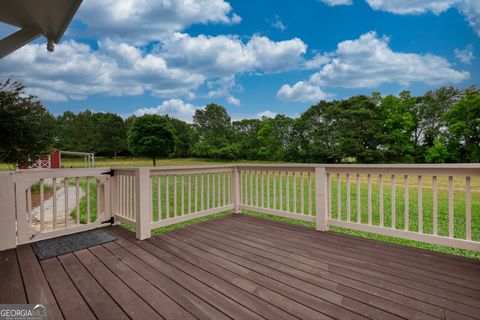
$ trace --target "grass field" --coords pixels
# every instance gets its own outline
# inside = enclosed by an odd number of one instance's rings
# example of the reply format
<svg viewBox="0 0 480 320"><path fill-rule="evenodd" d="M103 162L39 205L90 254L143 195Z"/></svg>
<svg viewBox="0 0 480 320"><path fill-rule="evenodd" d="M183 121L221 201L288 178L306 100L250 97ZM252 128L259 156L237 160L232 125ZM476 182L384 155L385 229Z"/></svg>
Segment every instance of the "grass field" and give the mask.
<svg viewBox="0 0 480 320"><path fill-rule="evenodd" d="M152 160L148 159L129 157L108 158L96 157L95 160L95 167L101 168L102 167L127 167L152 166ZM207 159L187 158L183 158L181 159L160 159L156 161L158 166L170 166L193 165L209 165L221 163L232 163L232 161L217 161ZM84 168L84 162L82 158L76 157L62 157L62 167L67 168ZM4 163L0 163L0 171L16 170L14 166ZM233 161L235 163L252 163L252 161ZM269 162L265 162L259 161L255 163L271 163Z"/></svg>
<svg viewBox="0 0 480 320"><path fill-rule="evenodd" d="M476 252L445 247L396 238L337 228L331 228L332 231L422 248L480 259L480 253ZM465 178L455 178L454 208L455 212L454 225L454 237L465 239L465 210L466 206L465 195ZM448 236L448 177L439 177L438 182L438 235ZM433 202L432 181L430 177L424 177L422 186L423 196L423 232L429 234L433 233L433 225L432 210ZM472 178L472 239L480 242L480 178ZM416 177L412 176L409 180L409 230L418 232L418 190ZM395 188L396 229L404 229L404 216L405 206L403 177L397 176ZM96 161L96 167L123 166L151 166L150 160L132 158L104 159L99 157ZM391 192L390 177L384 177L384 225L391 228ZM372 176L372 220L374 225L379 225L380 220L379 207L379 190L378 177ZM157 161L157 166L193 165L214 164L219 162L197 159L167 159ZM368 189L366 176L361 176L361 196L360 201L361 220L364 224L368 220L367 211ZM356 178L352 176L350 190L351 220L356 222L357 210ZM342 220L347 220L346 194L346 179L343 175L340 180L340 188L341 200L340 205ZM331 215L332 219L337 219L337 180L334 174L331 185ZM292 223L305 225L313 228L315 224L252 212L244 213ZM155 230L152 232L157 233L213 218L225 214L218 214ZM152 182L152 202L154 221L158 219L156 177ZM96 207L96 184L91 183L90 193L92 221L95 217ZM83 162L78 159L64 159L63 164L68 167L78 168L83 166ZM170 201L170 217L174 216L173 199L173 179L169 178L170 190L169 197ZM166 218L165 195L165 178L162 178L162 218ZM81 221L86 223L86 201L84 196L80 203ZM181 179L177 183L177 213L181 211ZM286 185L283 179L283 208L286 208ZM205 178L203 196L204 206L207 205L206 193L207 187ZM188 186L187 179L184 181L184 194L187 199ZM273 187L271 182L270 187L270 201L273 206ZM307 183L305 180L305 205L308 201ZM293 207L293 190L290 188L290 207ZM297 180L297 197L300 198L300 180ZM279 189L277 185L276 207L279 207ZM186 198L183 206L186 213L188 206ZM312 195L312 207L315 208L315 197ZM87 186L83 180L81 187L85 191ZM267 186L265 181L264 190L266 200ZM76 210L72 210L72 219L76 216ZM223 191L223 177L220 182L220 187ZM201 200L199 196L197 206L201 207ZM194 210L194 196L191 205ZM223 204L223 193L220 198ZM289 187L293 187L292 179ZM213 202L213 194L209 200ZM0 168L7 168L4 164ZM192 178L192 192L194 187Z"/></svg>

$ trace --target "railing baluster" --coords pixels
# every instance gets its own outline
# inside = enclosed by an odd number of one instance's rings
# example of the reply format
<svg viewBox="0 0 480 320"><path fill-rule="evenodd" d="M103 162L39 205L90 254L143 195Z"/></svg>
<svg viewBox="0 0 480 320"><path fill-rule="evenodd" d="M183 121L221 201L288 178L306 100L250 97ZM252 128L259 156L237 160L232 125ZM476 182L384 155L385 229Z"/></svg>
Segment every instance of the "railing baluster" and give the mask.
<svg viewBox="0 0 480 320"><path fill-rule="evenodd" d="M221 205L221 173L217 173L217 207L220 207Z"/></svg>
<svg viewBox="0 0 480 320"><path fill-rule="evenodd" d="M337 220L341 220L341 186L340 173L337 173Z"/></svg>
<svg viewBox="0 0 480 320"><path fill-rule="evenodd" d="M372 225L372 187L371 178L371 174L368 174L367 178L368 180L368 224L371 225Z"/></svg>
<svg viewBox="0 0 480 320"><path fill-rule="evenodd" d="M191 212L192 207L191 204L192 199L191 196L191 187L192 181L190 173L188 176L188 201L187 214L190 214Z"/></svg>
<svg viewBox="0 0 480 320"><path fill-rule="evenodd" d="M101 188L102 186L99 180L97 179L95 179L96 187L96 218L98 218L100 216L101 212L101 197Z"/></svg>
<svg viewBox="0 0 480 320"><path fill-rule="evenodd" d="M408 175L404 175L404 230L407 231L409 230L409 192L408 179Z"/></svg>
<svg viewBox="0 0 480 320"><path fill-rule="evenodd" d="M331 177L330 173L327 173L327 193L328 211L328 217L330 218L332 217L331 210L332 210L331 203Z"/></svg>
<svg viewBox="0 0 480 320"><path fill-rule="evenodd" d="M254 202L253 199L253 171L250 171L250 204L252 207Z"/></svg>
<svg viewBox="0 0 480 320"><path fill-rule="evenodd" d="M87 220L87 224L90 223L91 210L90 191L90 178L88 177L86 177L86 210ZM54 210L54 215L55 223L56 225L56 207ZM54 195L54 198L56 198L56 195ZM55 189L56 189L55 185L54 188Z"/></svg>
<svg viewBox="0 0 480 320"><path fill-rule="evenodd" d="M304 189L305 183L304 172L302 172L300 173L301 177L301 209L300 213L303 214L305 214L304 204L305 200Z"/></svg>
<svg viewBox="0 0 480 320"><path fill-rule="evenodd" d="M166 179L165 193L166 201L165 199L166 209L166 219L169 219L170 217L170 186L169 177L167 174Z"/></svg>
<svg viewBox="0 0 480 320"><path fill-rule="evenodd" d="M357 185L357 223L361 223L361 186L360 175L358 174L356 175Z"/></svg>
<svg viewBox="0 0 480 320"><path fill-rule="evenodd" d="M380 221L379 225L380 227L384 227L384 192L383 179L383 175L379 175L379 211Z"/></svg>
<svg viewBox="0 0 480 320"><path fill-rule="evenodd" d="M40 230L43 230L44 228L44 185L44 178L40 179ZM77 206L77 220L79 219L80 213L80 212ZM78 195L77 197L77 204L78 202ZM78 183L78 177L77 179L77 185Z"/></svg>
<svg viewBox="0 0 480 320"><path fill-rule="evenodd" d="M28 224L31 225L32 223L32 199L31 188L30 186L27 190L26 198L27 200L27 208L28 220Z"/></svg>
<svg viewBox="0 0 480 320"><path fill-rule="evenodd" d="M131 219L135 218L134 215L135 211L134 213L134 187L133 189L134 184L133 181L134 177L130 176L129 175L127 179L128 185L128 208L129 216Z"/></svg>
<svg viewBox="0 0 480 320"><path fill-rule="evenodd" d="M423 196L422 181L422 177L420 174L418 177L418 191L417 189L418 194L417 199L418 197L418 231L419 233L423 233Z"/></svg>
<svg viewBox="0 0 480 320"><path fill-rule="evenodd" d="M77 213L76 216L76 223L79 224L80 224L80 182L78 178L79 177L75 178L75 209Z"/></svg>
<svg viewBox="0 0 480 320"><path fill-rule="evenodd" d="M53 206L52 211L53 209L52 226L53 230L57 229L56 228L57 220L57 197L56 182L56 178L54 178L52 179L53 197ZM88 193L87 195L87 202L88 200Z"/></svg>
<svg viewBox="0 0 480 320"><path fill-rule="evenodd" d="M210 196L211 198L210 189L210 175L208 172L206 175L206 184L207 194L206 205L206 209L207 211L210 207Z"/></svg>
<svg viewBox="0 0 480 320"><path fill-rule="evenodd" d="M346 176L346 202L347 220L349 222L351 222L351 191L350 178L350 174L347 173Z"/></svg>
<svg viewBox="0 0 480 320"><path fill-rule="evenodd" d="M274 171L272 172L273 180L273 206L272 206L274 210L277 209L277 197L276 199L277 193L276 187L277 183L277 178L276 171Z"/></svg>
<svg viewBox="0 0 480 320"><path fill-rule="evenodd" d="M311 172L308 172L308 188L309 190L308 195L309 199L308 204L309 208L308 209L308 213L311 217L312 215L312 176Z"/></svg>
<svg viewBox="0 0 480 320"><path fill-rule="evenodd" d="M162 206L161 197L161 176L157 176L157 208L158 220L162 220L162 213L161 204Z"/></svg>
<svg viewBox="0 0 480 320"><path fill-rule="evenodd" d="M228 196L228 203L231 204L232 202L231 196L232 192L232 184L231 182L232 176L234 173L232 172L227 174L227 184L229 187L227 188Z"/></svg>
<svg viewBox="0 0 480 320"><path fill-rule="evenodd" d="M177 217L178 214L177 209L177 175L174 175L173 177L174 181L173 190L173 207L174 217Z"/></svg>
<svg viewBox="0 0 480 320"><path fill-rule="evenodd" d="M194 195L194 199L195 203L194 204L194 208L195 212L198 212L198 174L196 174L195 177L195 186L194 190L195 194Z"/></svg>
<svg viewBox="0 0 480 320"><path fill-rule="evenodd" d="M261 207L265 207L264 190L264 173L262 170L261 175Z"/></svg>
<svg viewBox="0 0 480 320"><path fill-rule="evenodd" d="M392 175L391 178L391 224L393 229L396 229L396 192L395 175Z"/></svg>
<svg viewBox="0 0 480 320"><path fill-rule="evenodd" d="M467 175L466 180L466 240L471 240L471 177Z"/></svg>
<svg viewBox="0 0 480 320"><path fill-rule="evenodd" d="M289 186L290 176L289 172L287 170L286 175L286 211L290 212L290 202L289 200L290 190Z"/></svg>
<svg viewBox="0 0 480 320"><path fill-rule="evenodd" d="M215 207L216 199L216 191L215 178L216 174L214 172L212 175L212 200L211 207L213 208Z"/></svg>
<svg viewBox="0 0 480 320"><path fill-rule="evenodd" d="M69 200L68 191L68 179L66 178L64 178L64 206L65 216L64 227L67 228L68 226L69 208L68 204ZM99 206L99 201L97 201L97 209ZM97 189L97 195L98 193L98 187ZM97 197L98 199L98 196Z"/></svg>
<svg viewBox="0 0 480 320"><path fill-rule="evenodd" d="M126 176L122 176L122 185L123 193L122 207L123 205L122 211L124 216L128 217L128 211L127 206L129 194L128 193L127 178Z"/></svg>
<svg viewBox="0 0 480 320"><path fill-rule="evenodd" d="M270 208L270 173L268 172L266 173L267 177L267 208Z"/></svg>
<svg viewBox="0 0 480 320"><path fill-rule="evenodd" d="M293 212L296 213L297 211L297 174L295 171L293 174Z"/></svg>
<svg viewBox="0 0 480 320"><path fill-rule="evenodd" d="M185 213L184 206L185 202L184 189L185 191L184 180L185 175L182 175L181 178L181 215L183 216Z"/></svg>
<svg viewBox="0 0 480 320"><path fill-rule="evenodd" d="M205 196L204 191L204 174L201 174L201 181L200 194L201 202L201 206L200 210L203 211L205 209L204 206L204 194Z"/></svg>
<svg viewBox="0 0 480 320"><path fill-rule="evenodd" d="M227 190L226 185L226 181L227 173L223 173L223 206L226 206L227 205L226 200L226 191L227 193L226 188ZM257 183L258 185L258 180Z"/></svg>
<svg viewBox="0 0 480 320"><path fill-rule="evenodd" d="M449 175L449 183L448 187L449 193L449 224L448 222L449 228L449 237L452 238L454 237L454 192L453 177Z"/></svg>
<svg viewBox="0 0 480 320"><path fill-rule="evenodd" d="M282 211L283 211L283 172L280 171L279 174L279 203L280 205L279 210Z"/></svg>
<svg viewBox="0 0 480 320"><path fill-rule="evenodd" d="M242 171L239 171L239 175L240 183L239 182L240 190L240 204L244 204L245 203L243 197L244 197L243 184L244 184L243 173Z"/></svg>
<svg viewBox="0 0 480 320"><path fill-rule="evenodd" d="M259 191L258 182L259 184L258 177L258 171L256 171L255 174L255 185L256 197L255 195L256 202L255 200L256 207L259 207Z"/></svg>
<svg viewBox="0 0 480 320"><path fill-rule="evenodd" d="M432 181L433 204L433 233L434 235L438 235L438 199L437 180L437 176L433 176Z"/></svg>

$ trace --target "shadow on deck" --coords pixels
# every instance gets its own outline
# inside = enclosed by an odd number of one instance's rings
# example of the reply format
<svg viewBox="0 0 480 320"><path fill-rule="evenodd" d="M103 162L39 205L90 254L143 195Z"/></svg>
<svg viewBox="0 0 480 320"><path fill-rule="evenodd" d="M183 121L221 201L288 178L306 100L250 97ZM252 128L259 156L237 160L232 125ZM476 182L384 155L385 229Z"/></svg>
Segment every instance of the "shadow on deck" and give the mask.
<svg viewBox="0 0 480 320"><path fill-rule="evenodd" d="M39 262L28 244L0 253L0 303L48 303L49 319L212 319L295 319L480 319L480 261L330 233L323 233L297 226L241 215L231 215L168 232L144 241L137 241L134 234L119 227L106 229L118 236L117 241Z"/></svg>

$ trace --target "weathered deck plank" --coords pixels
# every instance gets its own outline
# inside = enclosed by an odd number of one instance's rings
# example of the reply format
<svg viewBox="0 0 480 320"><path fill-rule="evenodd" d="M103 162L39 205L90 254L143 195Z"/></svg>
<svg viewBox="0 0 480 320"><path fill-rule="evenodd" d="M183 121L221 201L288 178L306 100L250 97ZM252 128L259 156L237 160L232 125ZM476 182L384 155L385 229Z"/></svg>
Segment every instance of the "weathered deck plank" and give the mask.
<svg viewBox="0 0 480 320"><path fill-rule="evenodd" d="M50 319L110 319L252 319L480 319L480 263L475 260L331 233L322 233L306 228L243 215L232 215L168 232L144 241L137 241L134 234L119 227L107 228L118 237L117 241L43 261L39 263L29 245L0 252L0 303L47 303Z"/></svg>

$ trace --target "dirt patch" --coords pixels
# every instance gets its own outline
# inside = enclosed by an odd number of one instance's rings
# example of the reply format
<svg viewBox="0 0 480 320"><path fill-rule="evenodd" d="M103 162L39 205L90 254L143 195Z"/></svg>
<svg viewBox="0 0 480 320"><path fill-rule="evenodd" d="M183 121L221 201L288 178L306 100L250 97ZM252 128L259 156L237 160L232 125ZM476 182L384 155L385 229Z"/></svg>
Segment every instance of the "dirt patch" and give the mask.
<svg viewBox="0 0 480 320"><path fill-rule="evenodd" d="M40 206L40 193L39 191L37 192L32 192L31 197L32 195L32 207L34 208ZM45 190L44 191L44 201L48 200L49 199L53 196L53 189L47 189Z"/></svg>

